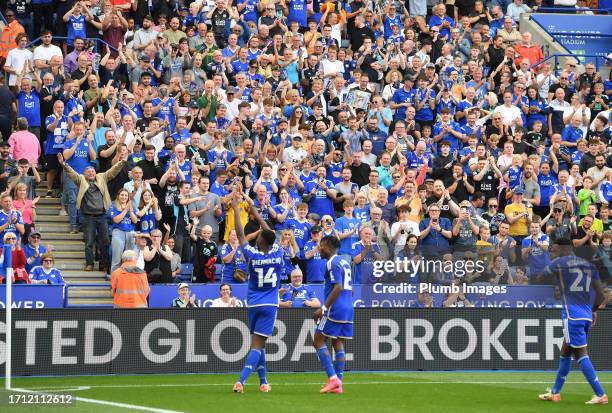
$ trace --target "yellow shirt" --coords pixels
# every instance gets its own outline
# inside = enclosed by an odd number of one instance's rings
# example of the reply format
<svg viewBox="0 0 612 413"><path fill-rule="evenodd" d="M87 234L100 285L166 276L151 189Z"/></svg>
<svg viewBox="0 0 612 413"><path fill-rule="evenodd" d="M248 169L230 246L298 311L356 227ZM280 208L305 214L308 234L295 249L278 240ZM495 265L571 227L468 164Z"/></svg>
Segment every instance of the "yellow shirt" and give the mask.
<svg viewBox="0 0 612 413"><path fill-rule="evenodd" d="M523 217L513 222L515 223L510 224L509 233L510 236L515 236L524 237L528 235L529 227L529 222L528 218ZM517 204L512 203L506 206L504 210L505 217L511 217L515 218L522 214L526 212L530 212L525 205L521 203Z"/></svg>
<svg viewBox="0 0 612 413"><path fill-rule="evenodd" d="M229 234L230 230L234 229L234 212L231 204L226 205L225 214L225 219L226 223L224 235L223 239L228 242ZM240 212L240 218L243 228L246 224L248 220L248 216L249 206L248 202L244 201L239 204Z"/></svg>

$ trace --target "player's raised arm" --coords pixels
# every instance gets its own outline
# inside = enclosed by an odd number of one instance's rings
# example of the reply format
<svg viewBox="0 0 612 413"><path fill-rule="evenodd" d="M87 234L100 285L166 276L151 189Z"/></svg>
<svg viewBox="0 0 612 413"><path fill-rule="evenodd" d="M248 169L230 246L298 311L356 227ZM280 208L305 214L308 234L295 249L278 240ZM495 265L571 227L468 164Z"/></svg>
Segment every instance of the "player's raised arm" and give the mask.
<svg viewBox="0 0 612 413"><path fill-rule="evenodd" d="M253 202L251 198L247 195L245 195L245 198L249 204L250 209L259 225L261 229L269 230L271 231L272 230L269 226L267 222L263 219L257 208L255 207Z"/></svg>

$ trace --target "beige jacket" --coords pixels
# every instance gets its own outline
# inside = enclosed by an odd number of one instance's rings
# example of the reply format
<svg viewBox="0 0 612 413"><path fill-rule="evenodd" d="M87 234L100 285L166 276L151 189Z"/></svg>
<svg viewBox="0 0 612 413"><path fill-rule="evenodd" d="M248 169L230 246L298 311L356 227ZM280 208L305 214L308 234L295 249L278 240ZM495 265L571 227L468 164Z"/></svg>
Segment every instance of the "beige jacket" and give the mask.
<svg viewBox="0 0 612 413"><path fill-rule="evenodd" d="M95 183L100 190L103 196L103 200L105 209L109 209L112 203L108 190L107 183L119 174L125 162L125 161L118 162L106 172L102 173L97 173L95 177ZM80 210L82 200L90 185L83 175L79 174L67 164L63 165L70 178L77 184L78 190L76 205Z"/></svg>

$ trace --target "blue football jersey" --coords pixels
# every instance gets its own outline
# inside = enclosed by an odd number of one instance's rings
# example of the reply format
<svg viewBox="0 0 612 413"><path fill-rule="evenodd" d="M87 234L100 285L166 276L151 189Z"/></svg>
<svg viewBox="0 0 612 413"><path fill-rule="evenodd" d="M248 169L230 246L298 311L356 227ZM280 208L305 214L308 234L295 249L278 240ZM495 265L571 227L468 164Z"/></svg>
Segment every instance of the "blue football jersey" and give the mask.
<svg viewBox="0 0 612 413"><path fill-rule="evenodd" d="M593 280L599 280L599 273L595 266L589 262L577 256L566 256L555 259L545 270L545 273L558 277L561 292L562 308L562 318L573 320L585 320L592 321L592 309L595 297L595 292L592 286Z"/></svg>
<svg viewBox="0 0 612 413"><path fill-rule="evenodd" d="M353 300L352 295L353 291L351 268L349 263L338 255L334 255L327 262L325 277L325 288L324 286L325 303L333 290L336 284L342 285L342 291L329 309L328 319L335 322L348 323L353 323Z"/></svg>
<svg viewBox="0 0 612 413"><path fill-rule="evenodd" d="M244 255L248 263L247 267L249 276L247 300L248 307L263 306L278 306L278 302L279 296L278 292L281 275L283 271L283 250L278 244L274 244L272 248L269 252L265 253L256 248L249 245L243 246Z"/></svg>

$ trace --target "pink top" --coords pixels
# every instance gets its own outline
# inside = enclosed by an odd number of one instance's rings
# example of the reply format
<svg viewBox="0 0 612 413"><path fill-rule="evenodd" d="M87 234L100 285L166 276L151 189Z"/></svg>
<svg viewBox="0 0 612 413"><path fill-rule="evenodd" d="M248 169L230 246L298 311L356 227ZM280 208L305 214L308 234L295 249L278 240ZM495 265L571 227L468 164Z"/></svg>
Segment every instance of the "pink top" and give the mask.
<svg viewBox="0 0 612 413"><path fill-rule="evenodd" d="M24 224L33 224L33 215L32 200L20 200L14 199L13 204L14 208L20 211L22 215L22 217Z"/></svg>
<svg viewBox="0 0 612 413"><path fill-rule="evenodd" d="M41 152L40 144L38 138L32 133L26 130L24 131L18 131L11 134L9 138L10 153L14 160L27 159L31 164L36 165Z"/></svg>

